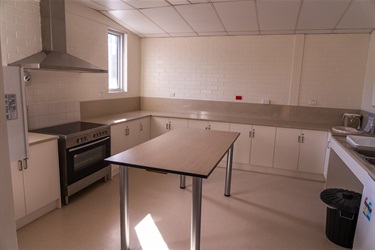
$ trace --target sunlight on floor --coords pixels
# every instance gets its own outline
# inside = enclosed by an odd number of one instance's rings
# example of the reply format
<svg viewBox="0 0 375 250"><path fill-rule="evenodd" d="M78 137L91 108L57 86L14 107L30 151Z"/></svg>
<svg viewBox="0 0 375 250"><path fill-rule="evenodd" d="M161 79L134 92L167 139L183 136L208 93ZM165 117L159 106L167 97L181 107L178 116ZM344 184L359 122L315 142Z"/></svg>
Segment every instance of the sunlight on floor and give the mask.
<svg viewBox="0 0 375 250"><path fill-rule="evenodd" d="M154 221L151 215L149 213L135 228L137 235L143 250L169 250L169 249L163 238Z"/></svg>

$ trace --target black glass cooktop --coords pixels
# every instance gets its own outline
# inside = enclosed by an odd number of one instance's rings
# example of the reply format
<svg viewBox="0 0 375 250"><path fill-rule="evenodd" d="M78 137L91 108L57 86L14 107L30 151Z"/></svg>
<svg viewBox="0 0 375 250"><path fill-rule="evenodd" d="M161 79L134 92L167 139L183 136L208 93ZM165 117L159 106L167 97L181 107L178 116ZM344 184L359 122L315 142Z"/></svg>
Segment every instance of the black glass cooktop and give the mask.
<svg viewBox="0 0 375 250"><path fill-rule="evenodd" d="M38 129L30 131L30 132L39 133L49 134L58 135L68 135L77 133L92 129L102 127L107 125L102 124L85 122L81 122L77 121L79 122L75 122L59 125Z"/></svg>

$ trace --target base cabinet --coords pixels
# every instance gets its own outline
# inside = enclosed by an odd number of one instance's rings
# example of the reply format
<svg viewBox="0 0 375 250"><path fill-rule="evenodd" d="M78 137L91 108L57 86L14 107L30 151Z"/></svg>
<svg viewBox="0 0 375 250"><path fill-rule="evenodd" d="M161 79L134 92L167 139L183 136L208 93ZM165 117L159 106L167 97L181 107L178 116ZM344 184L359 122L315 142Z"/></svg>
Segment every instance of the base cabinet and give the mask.
<svg viewBox="0 0 375 250"><path fill-rule="evenodd" d="M312 173L323 174L325 161L327 138L328 134L327 132L311 130L305 130L285 128L277 128L275 148L274 167L282 169L293 170Z"/></svg>
<svg viewBox="0 0 375 250"><path fill-rule="evenodd" d="M173 118L159 117L152 117L151 120L151 138L154 138L170 131L177 128L187 128L188 126L188 120L186 119Z"/></svg>
<svg viewBox="0 0 375 250"><path fill-rule="evenodd" d="M60 199L60 186L59 171L58 158L57 139L29 146L29 157L30 158L11 163L12 182L14 199L15 213L15 220L18 220L27 215L32 213L37 210L50 203Z"/></svg>
<svg viewBox="0 0 375 250"><path fill-rule="evenodd" d="M234 145L234 156L233 161L237 163L268 167L272 167L274 150L275 135L276 127L261 126L255 125L235 124L231 123L230 126L230 131L235 132L240 132L240 135Z"/></svg>

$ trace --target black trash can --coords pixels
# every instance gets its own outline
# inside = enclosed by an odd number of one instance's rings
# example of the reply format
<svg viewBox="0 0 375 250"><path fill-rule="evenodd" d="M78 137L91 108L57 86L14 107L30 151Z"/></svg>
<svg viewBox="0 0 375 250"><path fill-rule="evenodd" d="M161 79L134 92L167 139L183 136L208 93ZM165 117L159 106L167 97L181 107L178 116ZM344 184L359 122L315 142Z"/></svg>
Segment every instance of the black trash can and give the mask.
<svg viewBox="0 0 375 250"><path fill-rule="evenodd" d="M326 224L326 235L329 240L340 246L348 248L352 248L359 210L361 199L361 194L356 192L342 189L331 188L323 191L320 195L321 200L328 205L327 209Z"/></svg>

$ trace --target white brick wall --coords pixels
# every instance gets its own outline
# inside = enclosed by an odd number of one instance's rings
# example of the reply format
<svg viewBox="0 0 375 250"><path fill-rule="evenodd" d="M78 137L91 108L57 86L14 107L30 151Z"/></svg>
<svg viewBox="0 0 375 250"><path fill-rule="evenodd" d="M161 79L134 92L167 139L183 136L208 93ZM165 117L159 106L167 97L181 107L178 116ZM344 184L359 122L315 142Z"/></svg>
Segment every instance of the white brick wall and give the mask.
<svg viewBox="0 0 375 250"><path fill-rule="evenodd" d="M29 124L31 129L43 126L53 125L79 119L79 111L76 106L79 101L132 97L140 96L140 38L130 33L128 37L129 54L128 61L129 65L128 84L128 92L109 94L107 85L108 81L107 74L94 74L56 71L44 71L36 70L30 71L32 76L32 84L26 87L26 94L29 111ZM42 50L39 5L39 0L0 0L1 18L2 64L5 65L38 52ZM107 27L125 31L119 25L97 12L70 1L66 1L67 51L73 55L90 62L100 67L107 68ZM61 108L57 113L55 108L48 109L52 112L46 112L45 107L63 107L72 105L76 107L74 111L70 109L65 111Z"/></svg>
<svg viewBox="0 0 375 250"><path fill-rule="evenodd" d="M176 98L210 100L234 101L235 95L242 95L245 102L259 102L263 99L270 99L276 104L285 104L288 94L288 85L290 84L293 43L294 36L275 36L271 38L264 36L256 37L177 38L147 39L142 39L142 49L143 95L155 97L169 97L171 93L176 93Z"/></svg>
<svg viewBox="0 0 375 250"><path fill-rule="evenodd" d="M20 59L40 51L42 49L41 42L40 16L39 11L39 0L0 0L1 14L1 27L2 61L2 65L6 65L8 62L12 62Z"/></svg>
<svg viewBox="0 0 375 250"><path fill-rule="evenodd" d="M146 97L156 97L171 98L171 93L175 93L175 98L224 101L235 101L235 95L243 95L243 102L254 103L260 103L265 99L271 100L271 104L297 104L303 106L309 105L309 100L316 100L319 107L360 108L361 102L364 76L368 46L369 35L307 35L305 39L297 39L292 35L277 36L218 37L194 38L154 38L142 39L142 95ZM303 60L292 60L295 53L301 54ZM302 76L297 83L293 82L292 75ZM290 91L290 86L294 88L299 87L299 91ZM304 45L304 52L299 51ZM299 100L292 103L289 100ZM301 72L292 72L299 69Z"/></svg>
<svg viewBox="0 0 375 250"><path fill-rule="evenodd" d="M366 68L369 39L368 35L314 35L306 36L301 80L299 104L303 106L308 105L308 100L317 100L319 106L330 107L338 107L361 108L362 93L364 84L364 77Z"/></svg>

